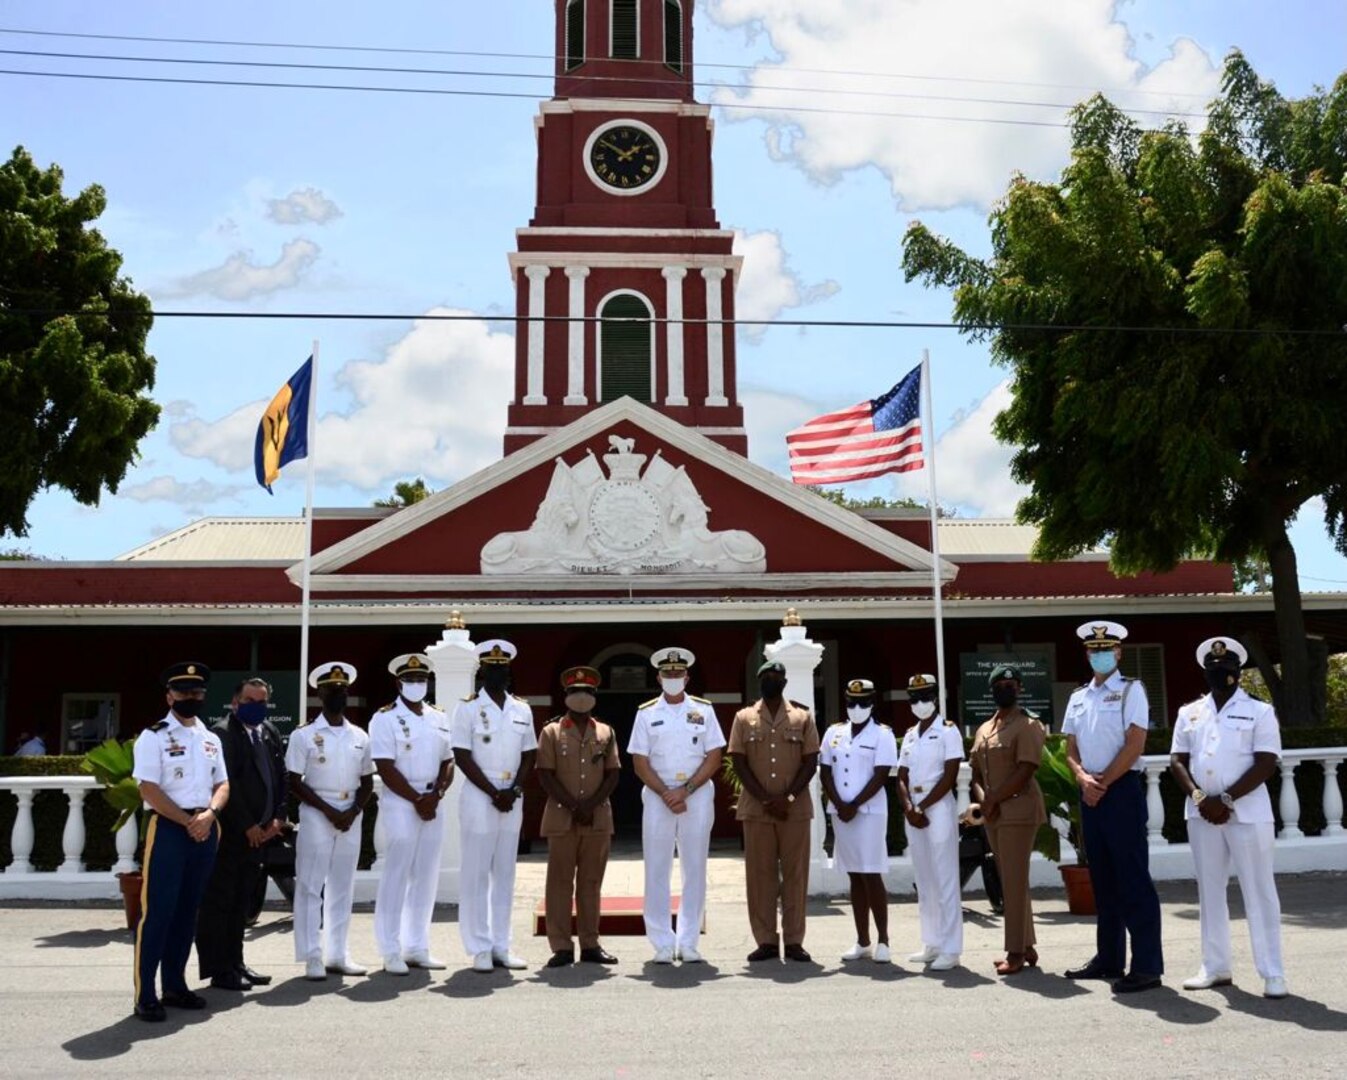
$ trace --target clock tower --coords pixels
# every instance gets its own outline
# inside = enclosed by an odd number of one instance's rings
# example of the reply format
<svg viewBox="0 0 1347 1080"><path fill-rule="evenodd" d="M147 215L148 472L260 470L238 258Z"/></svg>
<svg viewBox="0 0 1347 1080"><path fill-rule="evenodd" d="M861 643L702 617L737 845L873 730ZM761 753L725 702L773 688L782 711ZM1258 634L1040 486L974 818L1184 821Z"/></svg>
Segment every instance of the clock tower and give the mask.
<svg viewBox="0 0 1347 1080"><path fill-rule="evenodd" d="M693 0L556 0L556 95L542 104L535 125L538 151L537 202L530 225L519 230L510 265L516 283L518 324L515 394L508 410L507 454L570 423L597 406L627 395L743 455L748 447L736 391L734 297L741 259L732 254L733 232L721 229L712 203L711 108L696 101L693 90Z"/></svg>

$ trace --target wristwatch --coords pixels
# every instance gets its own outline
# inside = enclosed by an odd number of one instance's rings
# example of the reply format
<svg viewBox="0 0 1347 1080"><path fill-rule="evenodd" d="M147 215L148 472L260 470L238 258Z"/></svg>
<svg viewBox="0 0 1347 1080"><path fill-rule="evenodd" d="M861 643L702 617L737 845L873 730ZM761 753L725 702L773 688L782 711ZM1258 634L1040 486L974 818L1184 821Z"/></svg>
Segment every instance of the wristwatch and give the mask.
<svg viewBox="0 0 1347 1080"><path fill-rule="evenodd" d="M509 791L517 798L521 797L523 794L523 789L519 784L515 784Z"/></svg>
<svg viewBox="0 0 1347 1080"><path fill-rule="evenodd" d="M1219 796L1221 802L1229 809L1233 810L1235 807L1235 800L1230 796L1228 792L1224 792Z"/></svg>
<svg viewBox="0 0 1347 1080"><path fill-rule="evenodd" d="M1194 806L1199 806L1206 797L1205 791L1199 788L1194 790L1191 796Z"/></svg>
<svg viewBox="0 0 1347 1080"><path fill-rule="evenodd" d="M697 786L693 780L689 779L683 785L689 796L695 792Z"/></svg>

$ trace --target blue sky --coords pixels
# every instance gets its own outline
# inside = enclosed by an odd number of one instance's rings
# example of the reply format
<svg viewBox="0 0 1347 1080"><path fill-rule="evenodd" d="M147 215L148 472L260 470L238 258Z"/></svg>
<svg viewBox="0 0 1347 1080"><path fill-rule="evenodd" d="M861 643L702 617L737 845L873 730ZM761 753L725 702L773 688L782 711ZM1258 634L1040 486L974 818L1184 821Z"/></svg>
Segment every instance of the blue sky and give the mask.
<svg viewBox="0 0 1347 1080"><path fill-rule="evenodd" d="M722 224L744 231L740 313L780 318L945 320L949 297L902 283L898 241L913 218L975 250L985 249L987 209L1014 171L1052 178L1065 160L1062 129L995 123L1008 118L1060 121L1064 108L1099 87L1129 108L1197 112L1215 87L1221 56L1236 45L1288 95L1331 82L1347 65L1347 6L1337 2L1230 0L1008 0L892 0L707 0L697 8L696 57L716 111L716 198ZM102 82L0 75L0 142L64 167L68 191L98 181L110 195L102 230L125 257L125 271L164 308L265 312L305 310L500 313L514 302L505 256L533 207L535 99ZM441 487L497 459L513 360L508 328L498 323L212 321L160 319L151 337L164 416L118 495L86 509L58 491L38 498L26 547L47 557L108 558L203 514L297 513L303 502L302 470L291 470L270 497L251 481L251 434L259 407L320 340L319 505L364 505L418 472ZM374 5L350 2L197 4L10 0L0 14L0 29L521 54L512 58L222 47L0 34L0 48L58 53L418 67L495 73L495 77L273 70L7 55L2 69L483 89L546 97L553 21L551 0ZM968 516L1009 514L1017 495L987 426L1005 391L984 350L947 331L778 328L740 336L740 382L755 460L784 473L784 432L811 415L881 393L931 349L942 497ZM1294 529L1306 590L1347 589L1347 560L1333 553L1313 505ZM856 486L857 494L925 493L921 477ZM822 106L866 115L794 111Z"/></svg>

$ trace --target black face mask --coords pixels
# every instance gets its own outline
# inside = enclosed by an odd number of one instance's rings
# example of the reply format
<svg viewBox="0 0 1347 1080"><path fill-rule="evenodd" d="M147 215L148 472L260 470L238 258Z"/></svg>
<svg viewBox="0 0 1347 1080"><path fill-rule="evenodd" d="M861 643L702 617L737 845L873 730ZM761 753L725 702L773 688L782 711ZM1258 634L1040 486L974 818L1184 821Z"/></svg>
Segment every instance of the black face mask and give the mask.
<svg viewBox="0 0 1347 1080"><path fill-rule="evenodd" d="M349 698L347 692L329 692L322 700L322 710L326 715L335 716L343 714L348 704Z"/></svg>
<svg viewBox="0 0 1347 1080"><path fill-rule="evenodd" d="M1213 693L1221 693L1229 691L1239 684L1238 673L1230 667L1223 665L1215 665L1204 668L1204 675L1208 685Z"/></svg>
<svg viewBox="0 0 1347 1080"><path fill-rule="evenodd" d="M205 710L205 700L192 698L173 702L171 706L173 712L184 718L196 718Z"/></svg>
<svg viewBox="0 0 1347 1080"><path fill-rule="evenodd" d="M502 665L483 665L481 678L482 684L488 691L503 691L509 683L510 674L508 668Z"/></svg>
<svg viewBox="0 0 1347 1080"><path fill-rule="evenodd" d="M1012 684L998 684L992 688L992 696L995 703L999 708L1007 708L1016 704L1018 699L1018 688Z"/></svg>
<svg viewBox="0 0 1347 1080"><path fill-rule="evenodd" d="M760 691L763 699L775 699L781 697L787 681L776 676L770 676L760 679Z"/></svg>

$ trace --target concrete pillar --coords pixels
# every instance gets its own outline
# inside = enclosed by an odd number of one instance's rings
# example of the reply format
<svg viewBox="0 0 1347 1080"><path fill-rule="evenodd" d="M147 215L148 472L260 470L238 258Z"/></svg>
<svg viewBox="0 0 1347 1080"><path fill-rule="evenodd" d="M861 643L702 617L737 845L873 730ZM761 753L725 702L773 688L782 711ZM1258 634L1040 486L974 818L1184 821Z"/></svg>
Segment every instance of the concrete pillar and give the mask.
<svg viewBox="0 0 1347 1080"><path fill-rule="evenodd" d="M424 649L436 676L436 704L451 716L458 702L474 692L478 662L475 643L471 640L459 612L453 611L440 640ZM440 810L445 830L445 836L442 850L437 902L457 904L459 897L461 850L459 827L459 801L464 780L456 774L454 782L442 803Z"/></svg>
<svg viewBox="0 0 1347 1080"><path fill-rule="evenodd" d="M583 406L587 404L585 384L584 348L586 325L584 321L586 280L591 271L586 267L571 266L564 270L569 283L568 368L568 388L563 404L570 406Z"/></svg>
<svg viewBox="0 0 1347 1080"><path fill-rule="evenodd" d="M666 281L666 318L667 393L665 403L669 406L686 406L689 402L685 393L685 334L683 292L687 271L684 266L664 267L662 274Z"/></svg>
<svg viewBox="0 0 1347 1080"><path fill-rule="evenodd" d="M550 267L533 265L525 268L525 275L529 283L528 296L528 320L526 332L527 364L527 379L526 394L523 405L544 405L548 403L544 391L545 323L541 320L545 313L545 282L550 273Z"/></svg>

